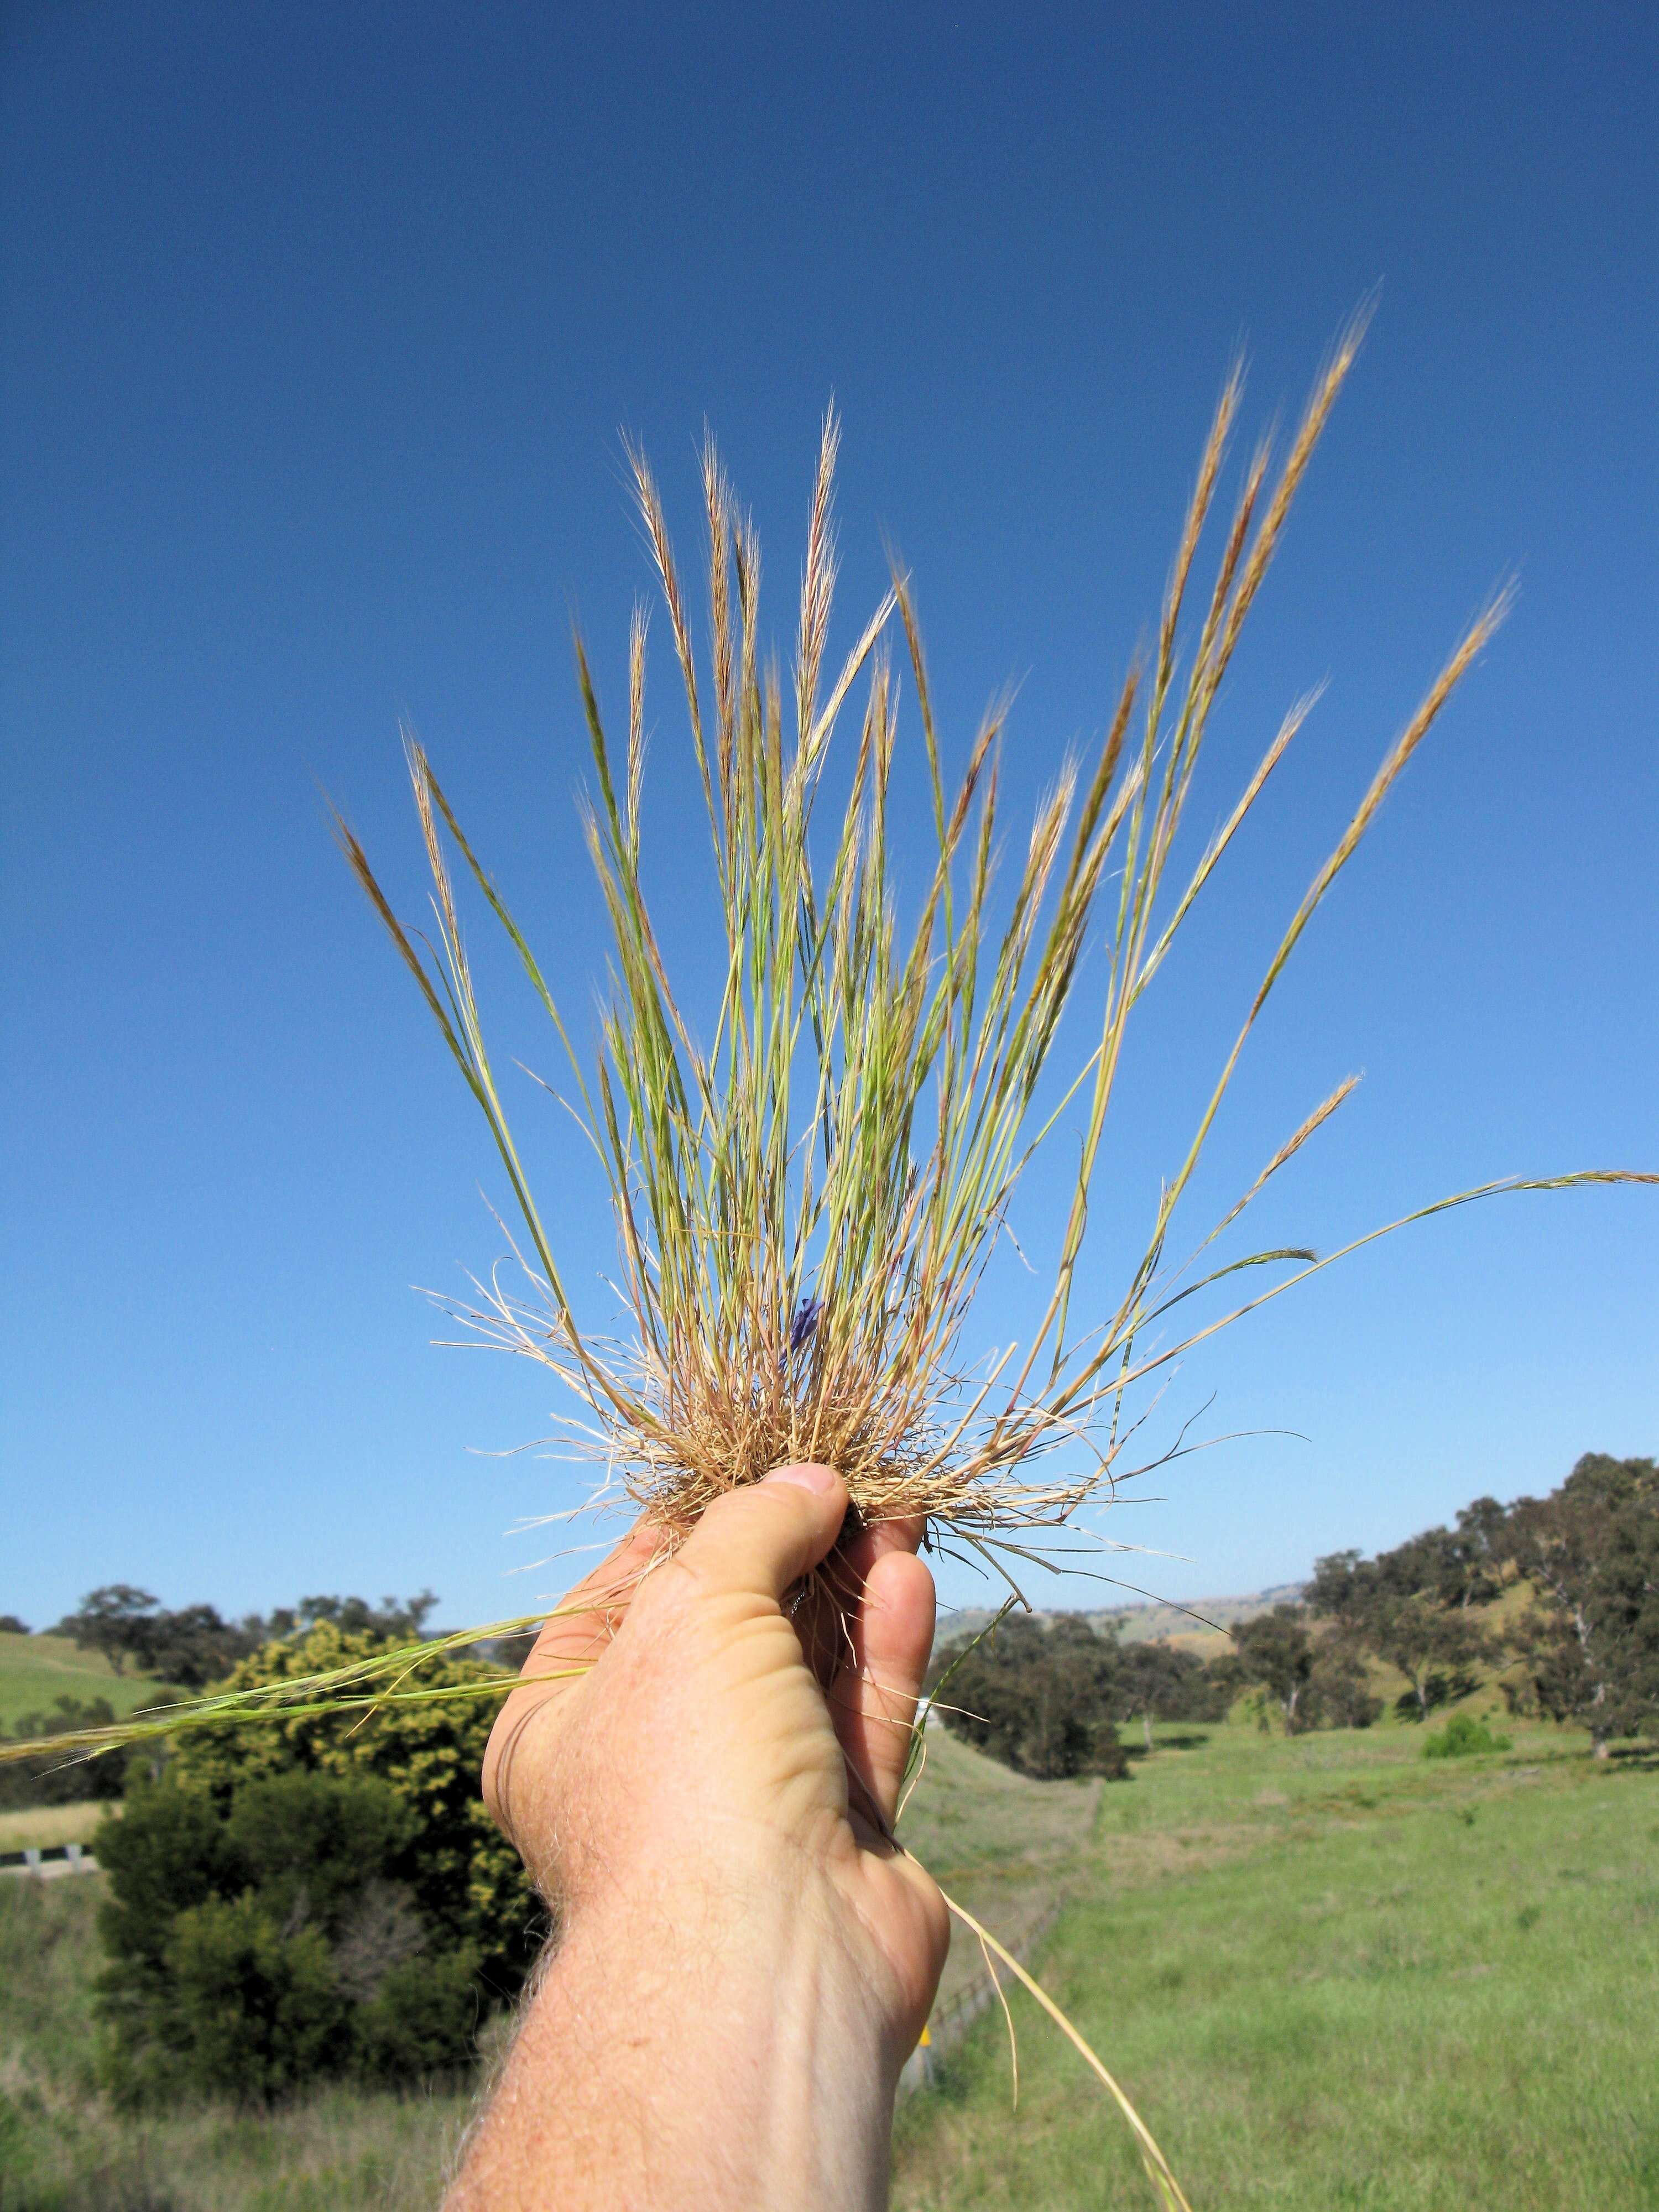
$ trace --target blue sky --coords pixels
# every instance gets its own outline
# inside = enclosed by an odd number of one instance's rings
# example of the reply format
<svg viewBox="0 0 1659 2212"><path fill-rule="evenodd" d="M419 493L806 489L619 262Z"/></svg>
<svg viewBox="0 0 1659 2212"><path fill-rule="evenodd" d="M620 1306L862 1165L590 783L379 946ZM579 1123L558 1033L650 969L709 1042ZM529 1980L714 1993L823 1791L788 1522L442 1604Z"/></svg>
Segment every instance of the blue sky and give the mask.
<svg viewBox="0 0 1659 2212"><path fill-rule="evenodd" d="M1327 1245L1440 1192L1506 1172L1658 1164L1655 960L1655 16L1639 5L674 9L360 4L10 6L0 58L5 952L4 1571L0 1605L40 1622L111 1578L239 1610L316 1590L438 1588L451 1621L514 1611L559 1579L508 1524L570 1502L563 1469L497 1452L541 1435L552 1405L532 1370L443 1350L411 1283L454 1289L500 1249L486 1136L329 842L323 793L343 804L409 906L419 884L395 724L413 718L480 843L579 998L603 951L572 805L581 763L567 631L574 611L613 698L642 563L621 492L619 430L646 440L689 538L695 440L708 417L760 523L782 641L818 417L832 391L845 416L843 633L879 590L885 532L914 573L952 747L1005 680L1019 682L1008 776L1023 801L1101 721L1155 605L1207 413L1236 347L1249 360L1251 429L1293 410L1340 320L1378 285L1380 310L1225 700L1199 815L1213 820L1289 700L1322 678L1327 695L1140 1032L1104 1196L1101 1283L1183 1138L1267 951L1391 735L1490 586L1517 572L1518 611L1398 791L1263 1022L1198 1201L1224 1204L1340 1076L1363 1068L1363 1090L1273 1197L1263 1231ZM1650 1453L1659 1441L1659 1201L1605 1193L1499 1202L1375 1247L1188 1361L1148 1429L1285 1430L1176 1462L1113 1532L1187 1557L1125 1570L1174 1596L1290 1580L1325 1549L1391 1543L1477 1494L1548 1488L1584 1448ZM526 1085L520 1105L572 1273L592 1281L611 1253L600 1196ZM658 777L647 820L670 887L684 862L683 773L659 652ZM502 1050L550 1060L505 970L485 963ZM1018 1286L1000 1286L984 1331L1018 1328Z"/></svg>

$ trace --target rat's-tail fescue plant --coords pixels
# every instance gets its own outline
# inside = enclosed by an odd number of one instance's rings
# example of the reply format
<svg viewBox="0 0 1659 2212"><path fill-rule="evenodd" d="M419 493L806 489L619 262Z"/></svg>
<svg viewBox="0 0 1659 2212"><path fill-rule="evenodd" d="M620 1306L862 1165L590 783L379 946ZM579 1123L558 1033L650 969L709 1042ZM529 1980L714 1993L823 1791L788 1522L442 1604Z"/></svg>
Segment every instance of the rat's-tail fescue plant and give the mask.
<svg viewBox="0 0 1659 2212"><path fill-rule="evenodd" d="M1242 380L1226 381L1204 449L1154 636L1122 685L1097 753L1059 763L1006 886L993 883L1003 831L999 750L1006 703L990 711L950 780L908 581L898 572L842 662L830 661L836 422L826 419L813 492L793 663L787 680L762 642L759 545L711 444L702 453L708 601L701 653L655 478L637 449L628 459L685 700L721 927L694 981L718 990L718 1012L701 1031L669 969L652 910L641 804L647 754L647 614L632 624L625 737L608 726L580 641L575 665L593 767L586 833L614 939L611 989L591 1050L465 834L420 744L405 744L433 885L433 938L400 921L355 835L338 823L343 851L416 983L490 1130L521 1218L510 1279L499 1268L465 1318L484 1338L551 1369L578 1406L566 1438L677 1540L714 1498L792 1460L838 1468L861 1522L921 1516L935 1540L968 1548L1005 1571L1112 1492L1125 1394L1198 1342L1342 1255L1277 1248L1212 1264L1214 1243L1350 1095L1351 1079L1316 1107L1188 1259L1168 1260L1171 1229L1253 1029L1302 935L1451 693L1505 615L1507 590L1479 612L1388 750L1347 826L1290 918L1153 1210L1142 1253L1113 1304L1079 1279L1108 1120L1133 1012L1311 708L1293 704L1210 841L1193 856L1179 835L1219 694L1362 332L1358 319L1338 341L1277 468L1266 442L1249 459L1231 515L1212 528ZM484 1035L457 899L457 877L471 878L512 945L568 1061L560 1091L601 1166L617 1222L626 1336L599 1338L580 1313L526 1171ZM984 1357L963 1341L971 1303L1032 1153L1060 1130L1077 1158L1047 1298L1024 1342ZM100 1745L207 1718L420 1697L419 1661L465 1637L389 1654L332 1676L204 1700L100 1734ZM899 898L889 840L902 718L926 769L931 857L907 905ZM1509 1178L1424 1206L1409 1221L1495 1193L1655 1177L1596 1170L1531 1181ZM816 818L832 758L847 796L837 822ZM1174 1323L1195 1290L1218 1302L1184 1330ZM1184 2200L1140 2130L1165 2202Z"/></svg>
<svg viewBox="0 0 1659 2212"><path fill-rule="evenodd" d="M1124 683L1097 756L1063 761L1030 827L1011 900L994 897L1002 703L987 714L954 787L946 782L910 586L900 574L832 679L826 658L836 565L830 504L838 428L826 419L811 507L792 678L787 686L760 643L758 548L710 444L704 447L709 646L701 664L655 479L637 449L628 457L684 686L722 923L713 1033L700 1038L676 994L651 914L641 821L646 732L646 614L632 627L626 748L608 732L581 643L574 653L594 771L586 834L614 937L613 987L590 1058L413 736L405 745L434 888L436 950L400 922L350 830L340 840L487 1121L523 1219L515 1288L495 1278L466 1319L484 1338L551 1368L582 1407L568 1434L673 1536L724 1492L803 1457L837 1467L861 1521L915 1516L981 1553L1017 1556L1027 1533L1062 1527L1112 1482L1123 1395L1151 1372L1326 1261L1304 1249L1257 1250L1192 1280L1192 1264L1165 1269L1169 1231L1251 1031L1302 933L1449 695L1504 616L1507 591L1478 614L1383 760L1347 829L1291 916L1155 1212L1143 1254L1111 1310L1073 1297L1106 1122L1133 1010L1310 708L1292 706L1222 824L1180 881L1169 874L1218 695L1358 339L1356 326L1336 346L1275 479L1264 447L1250 462L1185 655L1182 629L1241 392L1236 373L1220 396L1151 653ZM568 1060L569 1105L603 1169L617 1227L628 1340L597 1340L580 1320L522 1164L486 1044L451 874L453 852L507 934ZM1060 1125L1079 1141L1052 1287L1028 1341L978 1365L962 1354L963 1321L1031 1154ZM931 797L932 856L910 918L902 913L888 845L901 691L888 632L902 636ZM1288 1270L1194 1333L1157 1341L1163 1318L1193 1291L1255 1269ZM856 687L862 701L845 809L828 836L813 822L827 761ZM1200 1248L1201 1255L1351 1093L1351 1079L1316 1108ZM1091 978L1085 1051L1041 1089L1080 978Z"/></svg>

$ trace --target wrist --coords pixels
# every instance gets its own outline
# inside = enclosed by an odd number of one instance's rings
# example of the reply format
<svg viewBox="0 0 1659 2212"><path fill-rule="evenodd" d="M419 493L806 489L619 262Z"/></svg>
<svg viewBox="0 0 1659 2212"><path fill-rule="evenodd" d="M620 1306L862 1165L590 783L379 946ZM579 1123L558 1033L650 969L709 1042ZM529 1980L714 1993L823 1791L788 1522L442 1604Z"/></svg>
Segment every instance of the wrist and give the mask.
<svg viewBox="0 0 1659 2212"><path fill-rule="evenodd" d="M903 2053L884 1968L825 1871L792 1853L763 1866L612 1882L574 1904L529 2005L493 2111L513 2112L514 2155L525 2158L526 2121L532 2124L525 2176L537 2193L516 2195L484 2121L452 2204L455 2212L542 2203L549 2174L558 2173L561 2212L648 2205L655 2212L726 2212L732 2203L812 2205L817 2212L857 2212L884 2203L893 2088Z"/></svg>

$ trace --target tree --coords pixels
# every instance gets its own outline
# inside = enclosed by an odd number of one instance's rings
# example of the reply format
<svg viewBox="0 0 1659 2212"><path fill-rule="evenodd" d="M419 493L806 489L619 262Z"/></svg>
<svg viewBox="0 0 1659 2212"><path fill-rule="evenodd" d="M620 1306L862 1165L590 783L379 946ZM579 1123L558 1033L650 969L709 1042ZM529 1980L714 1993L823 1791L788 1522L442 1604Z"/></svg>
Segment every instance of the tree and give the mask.
<svg viewBox="0 0 1659 2212"><path fill-rule="evenodd" d="M1155 1720L1216 1721L1224 1718L1232 1694L1232 1684L1219 1679L1198 1655L1163 1641L1149 1640L1122 1647L1117 1651L1112 1698L1112 1717L1121 1722L1141 1718L1146 1750L1153 1749L1152 1724Z"/></svg>
<svg viewBox="0 0 1659 2212"><path fill-rule="evenodd" d="M1606 1758L1611 1738L1646 1732L1659 1720L1659 1468L1651 1458L1624 1459L1593 1453L1582 1456L1560 1489L1541 1500L1522 1498L1510 1510L1507 1530L1510 1555L1541 1595L1527 1626L1526 1643L1534 1691L1544 1711L1558 1719L1576 1721L1589 1729L1595 1755Z"/></svg>
<svg viewBox="0 0 1659 2212"><path fill-rule="evenodd" d="M1041 1780L1095 1774L1111 1779L1128 1779L1127 1763L1113 1719L1118 1656L1115 1636L1099 1634L1081 1616L1060 1614L1044 1624L1026 1615L1012 1616L964 1653L948 1646L935 1662L934 1682L947 1666L953 1668L938 1708L951 1732L1017 1771Z"/></svg>
<svg viewBox="0 0 1659 2212"><path fill-rule="evenodd" d="M134 1642L135 1662L160 1680L190 1691L199 1691L226 1676L238 1662L252 1654L264 1642L264 1623L253 1616L240 1626L226 1622L211 1605L198 1604L173 1611L161 1611L140 1626Z"/></svg>
<svg viewBox="0 0 1659 2212"><path fill-rule="evenodd" d="M1466 1613L1471 1590L1496 1590L1498 1585L1492 1562L1478 1560L1474 1534L1452 1538L1444 1529L1431 1531L1369 1561L1352 1549L1318 1559L1306 1599L1310 1613L1333 1620L1339 1643L1351 1653L1368 1650L1407 1676L1418 1718L1425 1718L1435 1701L1435 1679L1455 1678L1491 1650L1490 1641ZM1483 1516L1489 1500L1467 1510L1467 1516Z"/></svg>
<svg viewBox="0 0 1659 2212"><path fill-rule="evenodd" d="M1305 1699L1317 1655L1301 1607L1280 1602L1269 1613L1256 1616L1233 1631L1234 1650L1245 1679L1261 1686L1282 1712L1287 1734L1297 1734L1313 1723Z"/></svg>
<svg viewBox="0 0 1659 2212"><path fill-rule="evenodd" d="M133 1656L160 1601L155 1596L135 1586L119 1583L100 1587L84 1597L76 1611L60 1624L58 1632L71 1635L79 1648L101 1650L118 1676L123 1674L129 1657Z"/></svg>
<svg viewBox="0 0 1659 2212"><path fill-rule="evenodd" d="M1364 1614L1376 1586L1376 1572L1358 1549L1349 1549L1316 1559L1314 1575L1305 1589L1304 1601L1310 1613L1333 1620L1342 1632L1356 1636L1362 1629Z"/></svg>
<svg viewBox="0 0 1659 2212"><path fill-rule="evenodd" d="M1461 1603L1488 1601L1500 1592L1511 1554L1508 1539L1509 1510L1491 1496L1482 1496L1456 1514L1457 1532L1468 1563L1468 1586Z"/></svg>
<svg viewBox="0 0 1659 2212"><path fill-rule="evenodd" d="M1504 1514L1495 1500L1484 1498L1458 1513L1456 1528L1433 1528L1377 1556L1374 1566L1381 1588L1394 1595L1427 1595L1443 1607L1462 1609L1492 1601L1499 1592L1502 1577L1492 1550L1492 1515L1500 1525Z"/></svg>
<svg viewBox="0 0 1659 2212"><path fill-rule="evenodd" d="M1358 1653L1329 1640L1316 1643L1313 1667L1304 1693L1303 1711L1308 1725L1362 1729L1372 1725L1382 1711L1382 1701L1371 1692L1364 1666Z"/></svg>
<svg viewBox="0 0 1659 2212"><path fill-rule="evenodd" d="M1489 1640L1474 1624L1422 1593L1402 1597L1387 1590L1379 1594L1367 1615L1364 1639L1376 1655L1407 1677L1418 1719L1425 1719L1437 1699L1433 1693L1435 1678L1450 1676L1454 1683L1492 1649Z"/></svg>
<svg viewBox="0 0 1659 2212"><path fill-rule="evenodd" d="M18 1616L13 1613L0 1613L0 1632L19 1635L27 1635L31 1632L27 1625Z"/></svg>
<svg viewBox="0 0 1659 2212"><path fill-rule="evenodd" d="M319 1595L303 1598L295 1608L277 1608L268 1617L252 1613L239 1622L226 1621L213 1606L201 1602L174 1610L162 1608L155 1595L131 1585L115 1584L91 1592L59 1627L83 1647L102 1650L118 1674L130 1661L138 1669L181 1688L198 1692L228 1675L232 1668L272 1641L304 1635L319 1625L330 1625L348 1634L368 1634L399 1642L416 1641L439 1600L429 1589L406 1601L386 1595L377 1608L359 1596Z"/></svg>
<svg viewBox="0 0 1659 2212"><path fill-rule="evenodd" d="M287 1632L296 1626L303 1631L326 1623L348 1634L369 1633L402 1642L414 1641L423 1634L425 1621L441 1601L429 1588L411 1598L401 1600L393 1595L384 1596L379 1607L371 1607L364 1598L320 1595L301 1598L294 1615L286 1616L284 1630L272 1632Z"/></svg>
<svg viewBox="0 0 1659 2212"><path fill-rule="evenodd" d="M1357 1549L1340 1552L1317 1560L1305 1601L1316 1614L1333 1618L1351 1632L1363 1630L1366 1616L1376 1603L1425 1595L1441 1606L1462 1610L1491 1601L1502 1590L1507 1552L1505 1509L1492 1498L1480 1498L1457 1512L1455 1529L1435 1527L1367 1561Z"/></svg>
<svg viewBox="0 0 1659 2212"><path fill-rule="evenodd" d="M0 1764L0 1808L45 1806L118 1799L122 1793L128 1754L113 1750L91 1759L67 1761L58 1754ZM29 1711L20 1717L11 1739L19 1742L112 1724L116 1717L107 1699L80 1700L60 1695L49 1712Z"/></svg>

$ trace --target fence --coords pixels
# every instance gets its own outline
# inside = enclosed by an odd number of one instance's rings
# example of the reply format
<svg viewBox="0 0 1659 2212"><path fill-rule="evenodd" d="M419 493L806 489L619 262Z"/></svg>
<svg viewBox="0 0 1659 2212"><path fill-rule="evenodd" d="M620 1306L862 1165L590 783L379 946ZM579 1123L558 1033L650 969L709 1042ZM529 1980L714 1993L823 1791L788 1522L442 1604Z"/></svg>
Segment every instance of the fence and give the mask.
<svg viewBox="0 0 1659 2212"><path fill-rule="evenodd" d="M97 1860L88 1849L79 1842L0 1853L0 1875L9 1874L49 1876L97 1870Z"/></svg>
<svg viewBox="0 0 1659 2212"><path fill-rule="evenodd" d="M899 2080L898 2096L901 2100L918 2089L936 2084L939 2061L960 2043L975 2021L997 1997L998 1982L994 1972L987 1967L967 1984L929 2020L921 2041L905 2064ZM1006 1947L1022 1966L1028 1965L1033 1954L1052 1929L1060 1914L1062 1900L1056 1900L1017 1943Z"/></svg>

